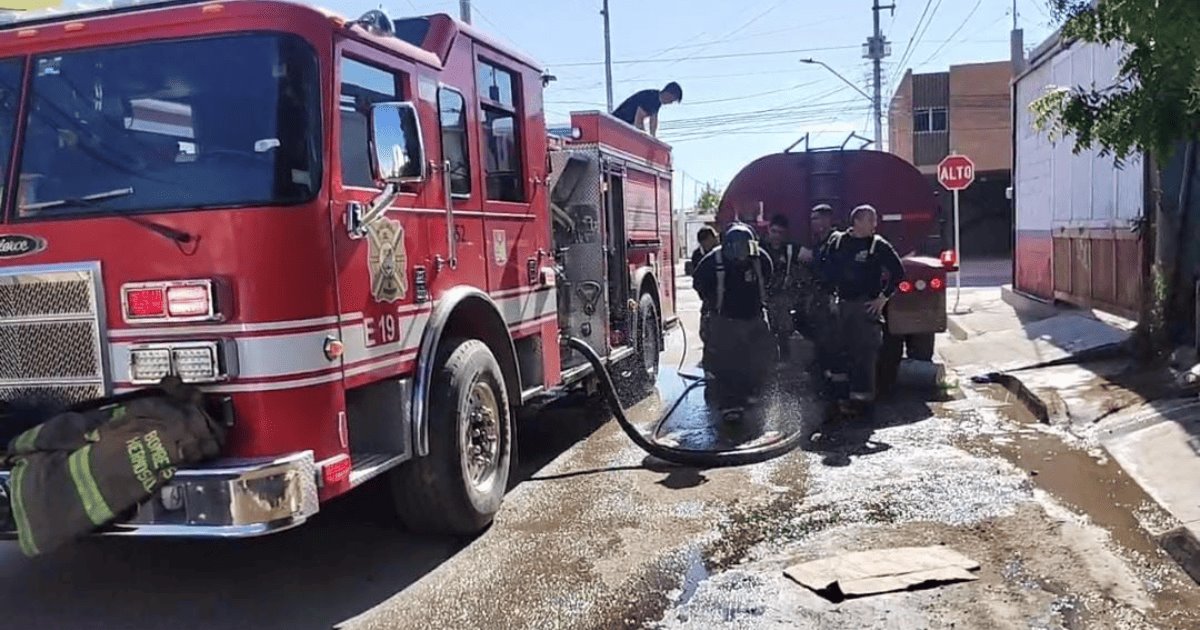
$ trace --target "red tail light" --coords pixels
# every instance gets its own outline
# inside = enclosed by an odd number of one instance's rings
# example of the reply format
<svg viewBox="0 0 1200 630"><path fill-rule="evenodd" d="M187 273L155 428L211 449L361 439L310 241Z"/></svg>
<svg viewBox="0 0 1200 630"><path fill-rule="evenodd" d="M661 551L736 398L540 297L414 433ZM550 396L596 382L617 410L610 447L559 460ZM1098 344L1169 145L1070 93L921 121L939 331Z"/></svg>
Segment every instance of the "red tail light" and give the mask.
<svg viewBox="0 0 1200 630"><path fill-rule="evenodd" d="M166 304L165 291L161 287L157 288L147 288L129 289L125 291L125 315L127 320L163 318L166 314Z"/></svg>
<svg viewBox="0 0 1200 630"><path fill-rule="evenodd" d="M912 283L908 281L903 281L898 284L898 289L900 293L909 293L913 291L914 287Z"/></svg>
<svg viewBox="0 0 1200 630"><path fill-rule="evenodd" d="M217 319L213 286L211 280L187 280L181 281L140 283L127 284L122 287L125 320L131 322L174 321L205 321Z"/></svg>
<svg viewBox="0 0 1200 630"><path fill-rule="evenodd" d="M950 268L958 267L958 262L957 255L955 250L946 250L941 253L940 258L943 267Z"/></svg>
<svg viewBox="0 0 1200 630"><path fill-rule="evenodd" d="M936 291L944 289L945 283L943 279L939 278L934 278L929 281L929 289Z"/></svg>
<svg viewBox="0 0 1200 630"><path fill-rule="evenodd" d="M349 478L352 468L352 461L348 456L340 455L335 458L327 462L322 465L322 481L325 486L331 486L342 482Z"/></svg>

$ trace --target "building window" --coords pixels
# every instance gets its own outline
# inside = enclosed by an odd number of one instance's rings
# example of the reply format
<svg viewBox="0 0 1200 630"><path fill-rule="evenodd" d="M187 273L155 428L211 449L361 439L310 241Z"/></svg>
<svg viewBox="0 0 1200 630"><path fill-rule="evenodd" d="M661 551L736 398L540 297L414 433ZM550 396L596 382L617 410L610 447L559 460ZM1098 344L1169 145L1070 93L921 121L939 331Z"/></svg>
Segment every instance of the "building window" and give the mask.
<svg viewBox="0 0 1200 630"><path fill-rule="evenodd" d="M369 110L374 103L400 101L399 77L391 72L371 66L350 58L342 58L341 65L340 119L341 124L340 153L343 185L347 186L377 188L370 166L369 131Z"/></svg>
<svg viewBox="0 0 1200 630"><path fill-rule="evenodd" d="M442 88L439 92L439 105L443 160L448 161L452 195L469 195L471 191L471 174L466 116L465 111L465 100L459 92L449 88Z"/></svg>
<svg viewBox="0 0 1200 630"><path fill-rule="evenodd" d="M489 200L517 202L524 201L523 174L518 110L520 105L517 93L519 88L517 78L513 73L481 59L478 63L478 90L483 116L482 124L485 142L486 159L485 164L487 196Z"/></svg>
<svg viewBox="0 0 1200 630"><path fill-rule="evenodd" d="M915 133L924 133L943 132L947 131L948 121L947 110L944 108L923 108L913 110L913 129Z"/></svg>

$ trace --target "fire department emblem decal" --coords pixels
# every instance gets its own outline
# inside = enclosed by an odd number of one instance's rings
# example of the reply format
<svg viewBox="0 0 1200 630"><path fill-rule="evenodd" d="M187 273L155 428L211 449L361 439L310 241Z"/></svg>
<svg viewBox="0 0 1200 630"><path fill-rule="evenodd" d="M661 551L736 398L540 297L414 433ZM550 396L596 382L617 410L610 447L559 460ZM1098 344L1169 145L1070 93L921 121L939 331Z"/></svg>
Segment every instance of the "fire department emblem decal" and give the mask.
<svg viewBox="0 0 1200 630"><path fill-rule="evenodd" d="M407 258L404 239L405 234L401 222L384 218L375 223L367 230L368 244L368 263L372 296L379 302L394 302L404 298L407 293Z"/></svg>

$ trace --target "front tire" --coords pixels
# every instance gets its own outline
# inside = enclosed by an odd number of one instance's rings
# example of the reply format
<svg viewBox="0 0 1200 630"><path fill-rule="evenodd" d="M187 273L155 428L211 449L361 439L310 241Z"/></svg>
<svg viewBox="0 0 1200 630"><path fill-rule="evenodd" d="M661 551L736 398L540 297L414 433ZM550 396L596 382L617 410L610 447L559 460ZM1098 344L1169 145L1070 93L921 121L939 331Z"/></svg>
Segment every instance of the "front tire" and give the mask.
<svg viewBox="0 0 1200 630"><path fill-rule="evenodd" d="M412 531L437 534L476 535L488 527L499 510L507 489L512 465L512 413L501 369L492 351L480 340L444 340L446 350L438 354L440 359L431 383L429 407L429 455L409 462L397 469L392 480L393 496L400 520Z"/></svg>

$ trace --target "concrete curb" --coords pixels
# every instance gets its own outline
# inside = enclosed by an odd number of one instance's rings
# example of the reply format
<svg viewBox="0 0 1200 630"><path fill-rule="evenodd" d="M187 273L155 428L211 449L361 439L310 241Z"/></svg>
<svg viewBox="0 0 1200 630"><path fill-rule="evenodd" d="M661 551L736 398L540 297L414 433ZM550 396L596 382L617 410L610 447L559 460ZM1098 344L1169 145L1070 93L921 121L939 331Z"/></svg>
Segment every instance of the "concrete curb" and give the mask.
<svg viewBox="0 0 1200 630"><path fill-rule="evenodd" d="M1039 395L1035 393L1018 378L1008 373L997 373L990 376L990 381L999 384L1012 394L1017 397L1019 402L1041 423L1048 425L1052 423L1051 408Z"/></svg>
<svg viewBox="0 0 1200 630"><path fill-rule="evenodd" d="M1200 584L1200 543L1189 529L1185 527L1179 527L1159 536L1157 542L1181 567L1193 580Z"/></svg>
<svg viewBox="0 0 1200 630"><path fill-rule="evenodd" d="M1011 285L1002 285L1001 290L1001 300L1013 307L1016 312L1022 315L1038 318L1048 318L1062 313L1064 309L1052 302L1047 302L1016 292Z"/></svg>
<svg viewBox="0 0 1200 630"><path fill-rule="evenodd" d="M947 330L953 338L959 341L965 341L969 338L974 335L974 331L961 322L957 316L953 315L947 315Z"/></svg>

